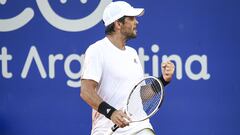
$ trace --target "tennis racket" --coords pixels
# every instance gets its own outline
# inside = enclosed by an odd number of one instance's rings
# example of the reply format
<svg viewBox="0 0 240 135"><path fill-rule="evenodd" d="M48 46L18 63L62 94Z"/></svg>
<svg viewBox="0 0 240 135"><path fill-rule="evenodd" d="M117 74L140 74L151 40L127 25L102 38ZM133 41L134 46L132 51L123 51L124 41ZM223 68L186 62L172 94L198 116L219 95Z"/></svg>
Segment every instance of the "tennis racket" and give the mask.
<svg viewBox="0 0 240 135"><path fill-rule="evenodd" d="M126 113L130 118L131 119L130 123L143 121L150 118L151 117L158 111L162 103L164 95L164 87L161 81L157 78L152 76L148 76L143 79L134 86L129 95L126 106ZM116 124L105 134L107 135L111 135L119 128Z"/></svg>

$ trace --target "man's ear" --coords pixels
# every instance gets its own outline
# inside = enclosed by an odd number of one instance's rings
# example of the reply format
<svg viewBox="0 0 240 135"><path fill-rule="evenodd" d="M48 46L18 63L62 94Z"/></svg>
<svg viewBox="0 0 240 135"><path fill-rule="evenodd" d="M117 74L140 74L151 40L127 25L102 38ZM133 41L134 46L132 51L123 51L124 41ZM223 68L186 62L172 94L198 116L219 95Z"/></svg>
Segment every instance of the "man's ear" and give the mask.
<svg viewBox="0 0 240 135"><path fill-rule="evenodd" d="M114 22L115 30L120 30L122 25L122 23L118 21L116 21Z"/></svg>

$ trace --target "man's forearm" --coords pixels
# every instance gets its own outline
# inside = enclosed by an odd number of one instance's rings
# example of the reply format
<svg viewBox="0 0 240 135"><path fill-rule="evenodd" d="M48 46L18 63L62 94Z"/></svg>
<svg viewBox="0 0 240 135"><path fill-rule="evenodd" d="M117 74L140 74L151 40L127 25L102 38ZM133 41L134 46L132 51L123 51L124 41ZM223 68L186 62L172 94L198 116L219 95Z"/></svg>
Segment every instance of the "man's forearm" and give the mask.
<svg viewBox="0 0 240 135"><path fill-rule="evenodd" d="M81 93L80 95L82 99L94 109L105 116L106 117L110 119L110 118L112 114L116 109L104 101L102 99L97 93L96 89L98 84L95 82L91 80L82 80L81 89Z"/></svg>
<svg viewBox="0 0 240 135"><path fill-rule="evenodd" d="M103 101L99 95L98 95L96 90L97 86L97 83L91 80L81 80L81 89L80 96L86 103L90 105L93 109L98 110L98 108L99 104Z"/></svg>

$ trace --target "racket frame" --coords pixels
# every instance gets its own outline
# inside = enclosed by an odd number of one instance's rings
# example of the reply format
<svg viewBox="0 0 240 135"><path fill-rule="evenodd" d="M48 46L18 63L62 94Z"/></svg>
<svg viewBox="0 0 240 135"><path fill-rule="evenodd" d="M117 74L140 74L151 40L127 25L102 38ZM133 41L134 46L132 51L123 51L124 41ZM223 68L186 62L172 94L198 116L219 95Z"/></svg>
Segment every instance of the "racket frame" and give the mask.
<svg viewBox="0 0 240 135"><path fill-rule="evenodd" d="M140 120L132 121L130 123L136 122L140 122L150 118L151 117L160 109L160 107L162 104L164 96L164 86L162 82L157 78L153 76L149 76L145 77L139 82L134 86L129 95L127 100L127 104L125 105L127 105L126 110L125 110L128 115L129 113L127 112L128 108L129 100L131 96L131 95L139 84L143 82L145 80L150 78L151 80L151 78L157 81L159 84L161 88L160 93L161 91L160 100L161 101L159 101L157 106L154 111L145 118ZM107 131L106 135L111 135L119 128L115 123L115 125L111 127L111 129Z"/></svg>
<svg viewBox="0 0 240 135"><path fill-rule="evenodd" d="M129 114L128 112L128 108L129 100L131 96L131 94L135 91L137 86L145 80L148 79L153 79L158 82L160 86L160 90L159 92L161 93L160 97L160 101L159 101L157 106L154 110L154 111L149 114L146 118L139 120L132 121L129 123L136 122L140 122L150 118L151 117L159 110L161 105L163 101L164 95L164 88L163 83L156 77L152 76L149 76L145 77L139 82L134 86L129 95L127 100L126 109L127 112L125 113Z"/></svg>

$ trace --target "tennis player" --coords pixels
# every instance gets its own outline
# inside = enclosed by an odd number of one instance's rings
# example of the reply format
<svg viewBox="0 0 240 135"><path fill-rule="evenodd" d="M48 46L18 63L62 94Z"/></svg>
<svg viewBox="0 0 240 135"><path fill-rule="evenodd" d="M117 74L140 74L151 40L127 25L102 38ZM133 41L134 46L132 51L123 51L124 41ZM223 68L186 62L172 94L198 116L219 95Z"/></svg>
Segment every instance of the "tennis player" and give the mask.
<svg viewBox="0 0 240 135"><path fill-rule="evenodd" d="M125 105L129 94L135 83L142 79L145 76L136 50L126 45L127 40L137 37L137 28L138 22L136 17L144 14L144 8L135 8L123 1L117 1L109 4L105 9L103 15L103 22L106 27L105 32L106 36L102 39L89 46L85 54L84 66L83 66L81 78L81 91L80 95L83 100L93 108L92 117L92 128L91 135L102 135L116 123L120 128L113 134L120 135L155 135L153 128L148 120L136 123L129 123L130 119L123 109ZM174 71L174 64L169 61L161 64L162 74L159 78L164 82L164 86L168 84L172 78Z"/></svg>

